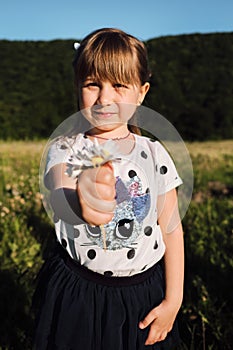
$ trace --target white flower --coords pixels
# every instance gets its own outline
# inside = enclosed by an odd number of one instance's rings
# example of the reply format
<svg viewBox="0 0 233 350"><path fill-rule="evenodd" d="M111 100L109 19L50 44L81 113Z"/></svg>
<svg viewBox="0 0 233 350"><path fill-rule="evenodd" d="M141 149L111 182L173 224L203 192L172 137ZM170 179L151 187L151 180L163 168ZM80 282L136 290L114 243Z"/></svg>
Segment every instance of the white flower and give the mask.
<svg viewBox="0 0 233 350"><path fill-rule="evenodd" d="M117 144L113 140L109 140L102 144L99 144L95 138L93 143L87 139L87 143L81 149L75 150L70 146L72 153L69 160L67 164L66 174L70 177L75 178L84 170L90 168L94 168L103 165L109 161L119 159L119 152ZM67 149L69 143L65 140L64 145Z"/></svg>

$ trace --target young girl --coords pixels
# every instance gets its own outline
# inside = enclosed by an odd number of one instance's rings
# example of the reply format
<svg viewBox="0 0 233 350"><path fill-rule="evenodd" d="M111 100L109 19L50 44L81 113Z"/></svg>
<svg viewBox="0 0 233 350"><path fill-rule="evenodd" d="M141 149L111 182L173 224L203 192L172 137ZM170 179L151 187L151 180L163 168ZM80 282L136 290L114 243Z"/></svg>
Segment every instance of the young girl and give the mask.
<svg viewBox="0 0 233 350"><path fill-rule="evenodd" d="M99 29L87 36L80 44L74 62L74 67L79 109L79 118L82 122L82 131L67 139L70 147L64 147L60 139L54 142L49 151L45 172L45 184L50 191L51 205L53 209L58 247L55 255L46 262L41 272L36 293L37 306L35 350L55 349L64 350L118 350L175 349L179 341L176 317L182 302L184 261L183 246L183 233L178 211L176 189L182 182L169 155L160 143L140 135L140 131L135 124L135 117L138 108L149 89L149 73L145 45L134 37L116 29ZM117 155L101 166L88 167L80 173L77 180L68 175L74 151L81 153L95 146L103 147L103 154L109 154L104 148L108 143L111 139L117 149Z"/></svg>

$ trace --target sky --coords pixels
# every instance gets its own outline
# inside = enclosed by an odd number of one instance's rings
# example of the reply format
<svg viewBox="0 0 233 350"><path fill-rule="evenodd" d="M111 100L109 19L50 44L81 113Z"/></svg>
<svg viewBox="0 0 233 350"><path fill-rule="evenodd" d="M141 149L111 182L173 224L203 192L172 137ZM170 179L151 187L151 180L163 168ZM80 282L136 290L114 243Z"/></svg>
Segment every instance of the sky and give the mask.
<svg viewBox="0 0 233 350"><path fill-rule="evenodd" d="M142 40L146 40L162 36L198 33L233 32L233 0L143 0L139 1L135 0L82 0L0 0L0 39L15 40L35 40L74 39L81 39L92 31L102 27L114 27L119 28L137 37Z"/></svg>

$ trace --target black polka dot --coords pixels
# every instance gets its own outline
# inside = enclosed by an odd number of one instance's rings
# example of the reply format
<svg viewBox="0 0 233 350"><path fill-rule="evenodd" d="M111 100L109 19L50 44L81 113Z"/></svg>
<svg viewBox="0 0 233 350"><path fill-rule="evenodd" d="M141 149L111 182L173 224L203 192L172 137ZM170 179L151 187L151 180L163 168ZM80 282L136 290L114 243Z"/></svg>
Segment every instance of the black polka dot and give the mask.
<svg viewBox="0 0 233 350"><path fill-rule="evenodd" d="M157 173L158 171L158 165L156 163L155 169Z"/></svg>
<svg viewBox="0 0 233 350"><path fill-rule="evenodd" d="M127 256L128 259L133 259L135 255L135 249L132 249L128 251Z"/></svg>
<svg viewBox="0 0 233 350"><path fill-rule="evenodd" d="M146 236L150 236L152 233L152 227L148 226L144 228L144 233Z"/></svg>
<svg viewBox="0 0 233 350"><path fill-rule="evenodd" d="M154 246L154 249L157 249L158 247L158 243L156 239Z"/></svg>
<svg viewBox="0 0 233 350"><path fill-rule="evenodd" d="M64 248L68 247L67 246L67 241L63 238L62 237L61 243Z"/></svg>
<svg viewBox="0 0 233 350"><path fill-rule="evenodd" d="M143 150L141 153L141 157L145 159L147 159L147 155Z"/></svg>
<svg viewBox="0 0 233 350"><path fill-rule="evenodd" d="M147 265L146 265L140 270L143 271L146 269Z"/></svg>
<svg viewBox="0 0 233 350"><path fill-rule="evenodd" d="M78 238L80 235L80 231L78 229L74 229L74 238Z"/></svg>
<svg viewBox="0 0 233 350"><path fill-rule="evenodd" d="M164 175L165 174L166 174L168 170L166 166L161 166L160 169L160 174Z"/></svg>
<svg viewBox="0 0 233 350"><path fill-rule="evenodd" d="M61 144L60 149L64 150L68 148L66 145L62 145Z"/></svg>
<svg viewBox="0 0 233 350"><path fill-rule="evenodd" d="M105 276L110 277L114 274L113 273L112 271L105 271L104 274Z"/></svg>
<svg viewBox="0 0 233 350"><path fill-rule="evenodd" d="M92 249L88 251L87 254L88 258L92 260L95 259L96 255L96 251L93 249Z"/></svg>
<svg viewBox="0 0 233 350"><path fill-rule="evenodd" d="M137 174L134 170L131 170L128 172L128 176L131 178L135 177Z"/></svg>
<svg viewBox="0 0 233 350"><path fill-rule="evenodd" d="M145 192L148 194L149 192L150 194L150 189L148 187Z"/></svg>

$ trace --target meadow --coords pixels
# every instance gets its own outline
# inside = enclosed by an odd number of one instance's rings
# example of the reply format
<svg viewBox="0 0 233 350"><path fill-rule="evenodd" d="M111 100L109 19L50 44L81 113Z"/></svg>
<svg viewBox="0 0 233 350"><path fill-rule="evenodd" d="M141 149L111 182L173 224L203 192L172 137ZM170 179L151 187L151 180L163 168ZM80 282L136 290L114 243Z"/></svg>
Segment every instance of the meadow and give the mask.
<svg viewBox="0 0 233 350"><path fill-rule="evenodd" d="M232 278L233 262L233 162L233 140L189 143L186 144L192 159L194 171L194 187L192 199L188 211L183 220L185 243L186 259L184 301L179 314L180 331L182 340L181 349L198 350L216 349L227 350L232 348L233 340L232 298L233 282ZM30 350L31 346L33 315L31 308L31 300L35 285L37 274L44 260L49 255L49 247L54 241L54 232L53 227L43 207L39 187L39 168L41 156L45 145L45 141L25 142L6 142L0 141L0 279L0 349Z"/></svg>

